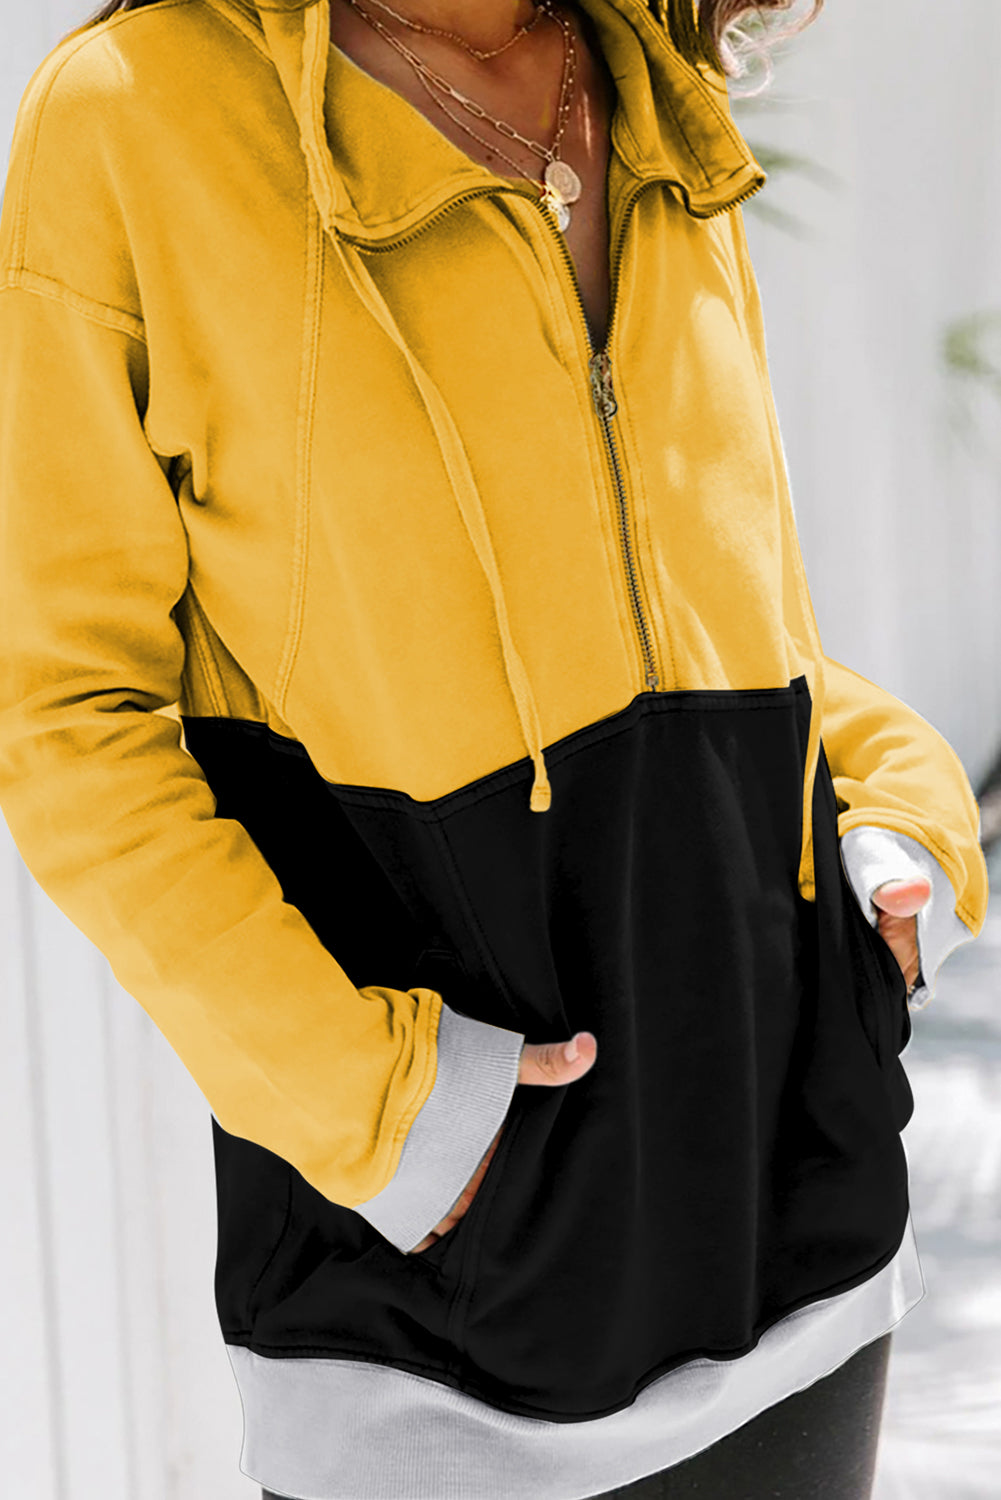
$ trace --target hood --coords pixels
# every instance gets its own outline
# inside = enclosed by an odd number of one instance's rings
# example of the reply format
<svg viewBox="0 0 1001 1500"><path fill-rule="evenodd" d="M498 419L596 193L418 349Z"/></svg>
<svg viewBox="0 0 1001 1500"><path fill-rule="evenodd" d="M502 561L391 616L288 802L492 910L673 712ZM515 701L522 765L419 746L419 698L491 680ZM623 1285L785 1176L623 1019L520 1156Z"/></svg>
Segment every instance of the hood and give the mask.
<svg viewBox="0 0 1001 1500"><path fill-rule="evenodd" d="M534 772L529 805L535 813L548 810L552 795L543 752L542 730L534 692L511 632L503 586L482 501L457 426L440 392L411 350L356 247L408 235L453 198L495 187L498 180L431 128L423 149L405 163L392 162L392 177L379 175L390 168L354 153L350 109L336 115L326 94L331 65L329 0L207 0L266 46L297 124L316 208L355 293L405 358L434 429L457 506L490 590L506 675ZM699 48L694 0L657 0L653 9L642 0L577 0L599 30L613 76L623 77L644 64L650 87L621 90L612 144L637 178L661 178L694 217L706 217L725 210L763 187L766 177L732 121L725 78ZM800 888L812 891L811 787L819 748L819 711L811 716L800 871ZM350 89L353 64L339 75Z"/></svg>
<svg viewBox="0 0 1001 1500"><path fill-rule="evenodd" d="M317 205L330 232L358 242L381 243L411 231L453 195L496 186L497 177L461 154L430 125L412 159L390 163L375 162L353 130L350 108L339 112L326 90L351 95L356 75L354 64L330 65L328 0L208 0L265 43L297 123ZM703 217L725 209L763 187L766 177L732 120L724 75L698 57L692 0L669 0L664 20L657 20L643 0L576 0L599 30L612 74L618 78L645 72L650 86L620 89L620 111L611 130L614 147L634 176L662 178L693 215ZM406 124L412 125L412 107L403 100Z"/></svg>

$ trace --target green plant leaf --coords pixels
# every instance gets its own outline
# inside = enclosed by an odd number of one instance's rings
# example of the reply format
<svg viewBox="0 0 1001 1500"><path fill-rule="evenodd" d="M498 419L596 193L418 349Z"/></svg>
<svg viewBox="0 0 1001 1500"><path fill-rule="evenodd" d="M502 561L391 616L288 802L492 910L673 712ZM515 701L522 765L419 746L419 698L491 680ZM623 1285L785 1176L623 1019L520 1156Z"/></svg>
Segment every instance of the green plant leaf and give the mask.
<svg viewBox="0 0 1001 1500"><path fill-rule="evenodd" d="M943 329L940 346L941 357L947 372L979 382L1001 399L1001 309L987 309L976 311L950 321Z"/></svg>

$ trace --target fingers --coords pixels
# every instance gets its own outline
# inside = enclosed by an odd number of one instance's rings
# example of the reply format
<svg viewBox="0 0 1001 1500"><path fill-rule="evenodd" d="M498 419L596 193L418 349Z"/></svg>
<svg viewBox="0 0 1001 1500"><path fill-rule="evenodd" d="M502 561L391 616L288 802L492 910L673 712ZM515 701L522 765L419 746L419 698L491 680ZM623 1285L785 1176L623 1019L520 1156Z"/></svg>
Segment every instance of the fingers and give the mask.
<svg viewBox="0 0 1001 1500"><path fill-rule="evenodd" d="M453 1228L467 1212L496 1150L504 1127L503 1122L487 1151L481 1160L471 1180L445 1216L429 1233L422 1241L407 1253L415 1254L429 1247Z"/></svg>
<svg viewBox="0 0 1001 1500"><path fill-rule="evenodd" d="M570 1041L576 1044L576 1057L566 1057L566 1042L532 1044L524 1043L520 1060L518 1082L539 1085L557 1086L571 1082L582 1076L593 1066L597 1053L597 1040L591 1032L581 1031ZM504 1126L503 1122L467 1186L446 1215L423 1240L408 1253L415 1254L429 1247L455 1226L468 1211L498 1145Z"/></svg>
<svg viewBox="0 0 1001 1500"><path fill-rule="evenodd" d="M877 930L892 952L904 976L908 989L915 982L920 971L920 957L917 936L917 916L895 916L884 910L878 910L877 921Z"/></svg>
<svg viewBox="0 0 1001 1500"><path fill-rule="evenodd" d="M895 917L909 917L917 913L929 900L932 888L929 879L919 876L909 879L884 882L876 888L871 897L872 903L879 909Z"/></svg>
<svg viewBox="0 0 1001 1500"><path fill-rule="evenodd" d="M908 989L916 982L920 969L920 957L917 936L917 913L925 906L931 895L931 883L927 878L918 876L910 879L884 882L872 893L871 900L877 912L877 928L881 936L891 949L904 976Z"/></svg>
<svg viewBox="0 0 1001 1500"><path fill-rule="evenodd" d="M572 1040L576 1045L577 1057L569 1060L565 1053L566 1043L559 1042L535 1044L526 1042L523 1046L519 1070L518 1082L539 1085L557 1086L572 1082L585 1074L593 1066L597 1053L597 1043L593 1033L581 1030Z"/></svg>

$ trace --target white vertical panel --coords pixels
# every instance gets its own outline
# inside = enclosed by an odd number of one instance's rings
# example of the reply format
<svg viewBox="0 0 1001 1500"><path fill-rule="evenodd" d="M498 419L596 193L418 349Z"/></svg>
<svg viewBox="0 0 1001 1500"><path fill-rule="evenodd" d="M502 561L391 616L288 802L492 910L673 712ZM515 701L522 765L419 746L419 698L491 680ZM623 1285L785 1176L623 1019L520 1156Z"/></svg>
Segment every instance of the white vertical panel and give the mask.
<svg viewBox="0 0 1001 1500"><path fill-rule="evenodd" d="M143 1010L120 989L106 966L100 982L100 1001L108 1043L112 1084L109 1103L114 1115L113 1146L116 1159L116 1197L114 1211L118 1234L119 1290L125 1334L119 1350L129 1429L129 1492L137 1500L168 1500L169 1451L166 1424L170 1379L184 1379L184 1371L170 1367L165 1356L165 1328L170 1318L163 1293L163 1248L158 1231L158 1198L161 1191L153 1142L150 1034L165 1050L166 1045ZM181 1161L176 1168L182 1173L188 1163Z"/></svg>
<svg viewBox="0 0 1001 1500"><path fill-rule="evenodd" d="M210 1111L202 1095L159 1033L150 1025L143 1048L150 1103L147 1122L151 1133L151 1168L157 1184L155 1229L159 1251L159 1293L163 1323L157 1345L142 1357L161 1360L165 1376L164 1435L168 1459L166 1500L259 1500L259 1489L239 1473L238 1462L243 1430L242 1408L216 1318L213 1289L216 1223Z"/></svg>
<svg viewBox="0 0 1001 1500"><path fill-rule="evenodd" d="M61 1481L62 1415L59 1393L60 1334L56 1325L54 1248L49 1223L50 1199L41 1098L44 1064L39 1036L37 993L32 971L34 946L28 921L29 879L4 824L0 821L0 1202L0 1275L8 1292L5 1310L5 1346L0 1362L0 1470L12 1494L30 1495L40 1500L63 1500L65 1491Z"/></svg>
<svg viewBox="0 0 1001 1500"><path fill-rule="evenodd" d="M108 1108L110 1090L98 974L99 955L35 885L29 897L30 929L37 988L38 1035L43 1058L42 1101L52 1254L55 1265L55 1319L59 1337L57 1400L63 1415L64 1470L63 1487L67 1500L84 1500L105 1485L112 1494L128 1494L130 1437L125 1416L119 1351L124 1335L118 1287L118 1251L113 1143Z"/></svg>
<svg viewBox="0 0 1001 1500"><path fill-rule="evenodd" d="M4 1493L40 1500L256 1500L259 1491L238 1472L243 1415L216 1319L213 1297L215 1212L210 1113L201 1093L152 1022L115 981L106 962L46 897L21 863L5 825L0 821L0 943L2 990L0 1045L0 1193L3 1203L0 1273L16 1293L7 1312L0 1368L0 1465Z"/></svg>
<svg viewBox="0 0 1001 1500"><path fill-rule="evenodd" d="M764 303L773 382L792 478L800 536L825 650L907 701L944 733L977 780L1001 744L1001 402L968 392L944 373L938 343L948 320L1001 305L1001 164L1001 101L989 39L998 20L993 0L970 0L945 7L937 0L834 0L782 56L774 86L763 102L735 108L745 134L809 156L840 176L841 187L828 189L799 174L769 184L762 193L804 219L812 237L800 241L755 218L753 199L746 209L748 232ZM953 418L966 404L975 415L964 434Z"/></svg>

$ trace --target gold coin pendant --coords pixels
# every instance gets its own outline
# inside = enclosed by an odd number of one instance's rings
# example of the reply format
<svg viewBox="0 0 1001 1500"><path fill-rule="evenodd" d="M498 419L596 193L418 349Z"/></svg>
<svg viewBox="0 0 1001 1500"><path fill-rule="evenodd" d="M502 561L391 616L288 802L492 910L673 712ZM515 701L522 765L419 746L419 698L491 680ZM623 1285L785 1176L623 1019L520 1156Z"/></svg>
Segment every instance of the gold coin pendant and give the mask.
<svg viewBox="0 0 1001 1500"><path fill-rule="evenodd" d="M579 177L569 164L559 159L555 159L547 163L544 175L546 183L551 189L564 203L571 204L577 201L581 195L582 187Z"/></svg>

